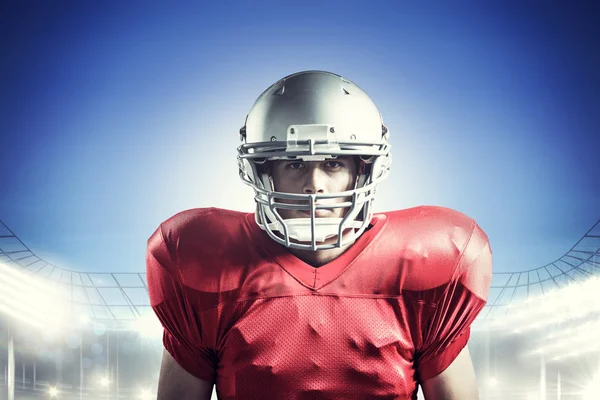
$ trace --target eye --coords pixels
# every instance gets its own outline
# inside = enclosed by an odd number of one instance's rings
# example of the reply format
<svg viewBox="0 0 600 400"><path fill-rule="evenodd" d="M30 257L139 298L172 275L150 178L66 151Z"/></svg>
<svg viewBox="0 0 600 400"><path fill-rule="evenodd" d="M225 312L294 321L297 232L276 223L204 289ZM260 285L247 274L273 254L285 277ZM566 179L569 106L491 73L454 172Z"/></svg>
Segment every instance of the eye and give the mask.
<svg viewBox="0 0 600 400"><path fill-rule="evenodd" d="M298 169L303 168L304 166L302 162L291 162L286 164L286 168L295 170Z"/></svg>
<svg viewBox="0 0 600 400"><path fill-rule="evenodd" d="M336 160L331 160L324 163L325 167L332 169L338 169L344 166L345 165L341 162Z"/></svg>

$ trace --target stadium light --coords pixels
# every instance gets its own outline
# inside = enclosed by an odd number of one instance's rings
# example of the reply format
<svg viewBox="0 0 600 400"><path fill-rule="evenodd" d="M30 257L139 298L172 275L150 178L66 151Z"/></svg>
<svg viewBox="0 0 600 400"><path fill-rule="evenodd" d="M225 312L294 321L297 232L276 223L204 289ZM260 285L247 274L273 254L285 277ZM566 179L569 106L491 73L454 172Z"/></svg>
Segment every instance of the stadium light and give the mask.
<svg viewBox="0 0 600 400"><path fill-rule="evenodd" d="M50 398L56 398L58 394L58 390L57 387L51 387L50 386L49 391Z"/></svg>
<svg viewBox="0 0 600 400"><path fill-rule="evenodd" d="M102 379L101 377L100 384L104 387L108 387L108 386L110 382L108 378L107 377L103 377Z"/></svg>
<svg viewBox="0 0 600 400"><path fill-rule="evenodd" d="M546 354L554 359L558 359L575 356L582 354L600 350L600 343L597 339L600 328L600 321L594 321L581 324L576 324L569 328L565 328L560 331L551 333L540 339L541 345L533 351L523 353L524 355L539 354ZM586 343L586 346L581 347L580 343Z"/></svg>
<svg viewBox="0 0 600 400"><path fill-rule="evenodd" d="M600 375L598 376L597 376L587 385L582 394L582 400L596 400L598 399L598 395L600 392Z"/></svg>
<svg viewBox="0 0 600 400"><path fill-rule="evenodd" d="M148 313L138 318L132 322L132 328L138 332L141 336L148 338L162 338L163 328L158 319L154 313Z"/></svg>
<svg viewBox="0 0 600 400"><path fill-rule="evenodd" d="M142 389L142 390L139 397L142 400L151 400L156 398L156 397L152 395L151 391L146 389Z"/></svg>
<svg viewBox="0 0 600 400"><path fill-rule="evenodd" d="M520 354L526 357L543 354L550 360L558 360L600 350L600 343L597 339L600 328L600 322L594 317L600 313L600 304L597 300L597 295L600 291L600 277L593 277L581 282L572 283L562 288L553 290L537 296L533 296L523 301L512 303L512 311L505 316L494 319L493 325L497 331L503 330L508 334L533 335L536 343L532 349ZM586 343L585 347L581 347L580 343Z"/></svg>
<svg viewBox="0 0 600 400"><path fill-rule="evenodd" d="M27 323L47 331L49 329L55 331L61 326L67 311L65 291L61 291L58 285L39 279L29 272L16 269L0 262L0 305L5 312Z"/></svg>
<svg viewBox="0 0 600 400"><path fill-rule="evenodd" d="M600 292L600 277L593 277L579 283L573 283L563 288L554 290L538 296L529 297L525 300L511 305L513 310L506 316L497 319L494 324L497 328L503 326L523 331L530 330L539 330L572 320L583 318L594 313L600 312L600 302L596 301L598 292Z"/></svg>
<svg viewBox="0 0 600 400"><path fill-rule="evenodd" d="M497 378L495 377L490 377L487 382L488 386L492 388L493 388L497 387L499 383Z"/></svg>

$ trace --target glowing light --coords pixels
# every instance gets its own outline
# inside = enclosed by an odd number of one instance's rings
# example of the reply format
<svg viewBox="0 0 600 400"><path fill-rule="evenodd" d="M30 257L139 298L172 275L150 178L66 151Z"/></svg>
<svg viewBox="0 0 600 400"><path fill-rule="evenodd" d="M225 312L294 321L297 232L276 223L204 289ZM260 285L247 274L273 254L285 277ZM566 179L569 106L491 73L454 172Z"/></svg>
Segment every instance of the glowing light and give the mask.
<svg viewBox="0 0 600 400"><path fill-rule="evenodd" d="M594 277L578 283L572 283L565 287L551 291L541 296L533 296L511 305L512 311L506 316L495 321L497 326L518 327L523 330L541 330L550 326L576 319L580 319L594 313L600 312L600 302L596 301L597 294L600 290L600 278Z"/></svg>
<svg viewBox="0 0 600 400"><path fill-rule="evenodd" d="M582 400L596 400L598 397L598 393L600 393L600 376L596 376L594 380L588 384L588 385L584 390L582 394Z"/></svg>
<svg viewBox="0 0 600 400"><path fill-rule="evenodd" d="M539 397L537 393L531 393L527 394L527 400L539 400Z"/></svg>
<svg viewBox="0 0 600 400"><path fill-rule="evenodd" d="M139 397L141 400L151 400L155 398L155 396L153 396L150 390L143 389L140 394Z"/></svg>
<svg viewBox="0 0 600 400"><path fill-rule="evenodd" d="M67 291L61 290L61 286L38 278L29 272L16 269L0 262L0 305L3 311L45 331L57 331L65 326L64 322L68 309L66 297Z"/></svg>
<svg viewBox="0 0 600 400"><path fill-rule="evenodd" d="M550 356L569 357L600 350L600 344L597 340L597 333L600 329L600 321L594 321L581 324L576 324L572 327L568 328L564 328L556 332L551 333L540 339L541 344L538 348L524 354L535 354L544 353ZM586 346L581 346L580 343L586 343Z"/></svg>
<svg viewBox="0 0 600 400"><path fill-rule="evenodd" d="M49 390L49 394L51 398L56 397L57 397L58 393L58 389L55 387L50 387Z"/></svg>
<svg viewBox="0 0 600 400"><path fill-rule="evenodd" d="M153 313L149 313L142 316L132 323L132 327L137 331L143 336L147 338L158 338L162 337L163 328L158 319Z"/></svg>
<svg viewBox="0 0 600 400"><path fill-rule="evenodd" d="M108 387L108 386L110 382L108 378L107 377L103 377L102 379L101 377L100 384L104 387Z"/></svg>
<svg viewBox="0 0 600 400"><path fill-rule="evenodd" d="M493 387L491 388L497 387L499 383L496 377L490 377L488 380L488 386Z"/></svg>
<svg viewBox="0 0 600 400"><path fill-rule="evenodd" d="M550 291L540 296L532 296L524 301L511 303L512 308L510 313L494 319L493 324L498 330L503 329L505 334L511 334L530 335L535 343L533 348L520 354L527 357L543 354L550 360L556 361L579 356L586 353L600 351L600 343L597 339L600 328L600 321L595 316L600 313L600 304L597 300L597 294L600 290L600 277L593 277L579 282L575 282L561 288Z"/></svg>

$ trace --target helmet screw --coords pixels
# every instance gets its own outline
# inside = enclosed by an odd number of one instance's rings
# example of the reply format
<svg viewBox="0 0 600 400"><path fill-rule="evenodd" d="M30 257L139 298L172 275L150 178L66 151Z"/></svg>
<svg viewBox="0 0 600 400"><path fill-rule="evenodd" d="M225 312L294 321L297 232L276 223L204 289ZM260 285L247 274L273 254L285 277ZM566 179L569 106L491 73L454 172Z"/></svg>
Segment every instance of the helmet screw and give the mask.
<svg viewBox="0 0 600 400"><path fill-rule="evenodd" d="M276 137L274 136L272 136L271 139L271 141L276 141Z"/></svg>
<svg viewBox="0 0 600 400"><path fill-rule="evenodd" d="M350 137L351 140L355 140L356 138L356 137L353 133Z"/></svg>
<svg viewBox="0 0 600 400"><path fill-rule="evenodd" d="M332 133L334 133L335 132L334 127L332 127L328 130Z"/></svg>
<svg viewBox="0 0 600 400"><path fill-rule="evenodd" d="M293 128L290 129L290 134L294 134L295 133L295 129Z"/></svg>

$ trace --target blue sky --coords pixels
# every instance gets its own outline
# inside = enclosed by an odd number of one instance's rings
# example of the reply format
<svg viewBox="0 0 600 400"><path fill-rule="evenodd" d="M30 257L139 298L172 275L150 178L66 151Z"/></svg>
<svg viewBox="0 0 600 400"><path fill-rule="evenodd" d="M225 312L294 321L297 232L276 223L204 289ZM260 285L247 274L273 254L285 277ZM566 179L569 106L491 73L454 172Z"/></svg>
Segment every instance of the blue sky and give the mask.
<svg viewBox="0 0 600 400"><path fill-rule="evenodd" d="M186 208L213 206L253 211L252 192L238 180L235 157L239 130L256 97L273 82L290 73L310 69L330 70L354 81L374 99L390 129L394 161L390 178L380 187L376 208L381 211L430 204L455 208L475 218L491 239L496 272L530 269L552 261L564 254L600 217L600 112L599 6L586 4L501 2L495 5L468 3L413 5L396 2L311 2L213 2L211 6L178 3L162 6L146 2L53 3L24 1L1 5L0 122L0 217L36 254L62 267L81 271L143 272L146 240L161 221Z"/></svg>

